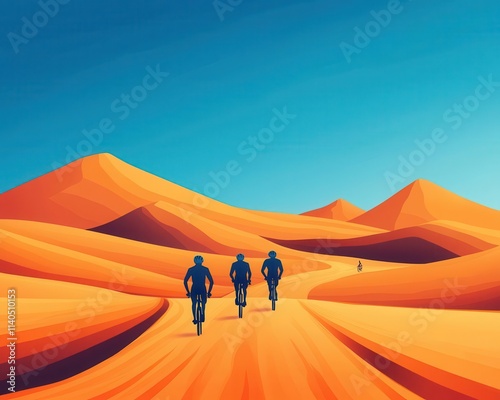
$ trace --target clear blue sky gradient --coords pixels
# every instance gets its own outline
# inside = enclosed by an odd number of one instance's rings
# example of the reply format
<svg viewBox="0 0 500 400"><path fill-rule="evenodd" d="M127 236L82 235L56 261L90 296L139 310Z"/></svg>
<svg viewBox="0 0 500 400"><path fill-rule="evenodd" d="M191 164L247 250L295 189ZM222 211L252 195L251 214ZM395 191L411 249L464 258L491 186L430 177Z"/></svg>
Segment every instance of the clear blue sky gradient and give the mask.
<svg viewBox="0 0 500 400"><path fill-rule="evenodd" d="M41 7L37 0L6 3L0 17L0 130L2 153L0 168L0 193L52 170L57 164L65 164L69 147L76 150L85 138L82 131L96 129L103 118L109 118L115 127L91 153L108 152L144 170L227 203L245 208L298 213L324 205L340 197L368 210L417 178L427 179L472 200L500 210L499 184L500 120L500 85L482 89L480 95L488 99L474 100L480 77L500 82L500 3L496 0L403 1L387 26L377 28L372 11L387 10L388 1L352 1L244 0L220 18L211 1L183 0L142 2L138 0L70 1L31 38L14 50L8 33L22 34L24 17L31 21ZM113 102L142 83L147 67L158 67L170 75L125 117L111 108ZM388 173L394 178L402 161L418 149L415 141L431 138L435 129L442 129L447 139L421 160L413 153L418 164L391 186L387 181ZM276 111L285 109L296 116L263 147L259 144L252 160L245 140L269 126ZM348 63L340 44L355 46L356 27L363 31L367 25L375 30L367 46L352 53ZM215 190L213 174L224 169L232 159L238 163L238 173ZM449 108L467 101L471 112L447 112Z"/></svg>

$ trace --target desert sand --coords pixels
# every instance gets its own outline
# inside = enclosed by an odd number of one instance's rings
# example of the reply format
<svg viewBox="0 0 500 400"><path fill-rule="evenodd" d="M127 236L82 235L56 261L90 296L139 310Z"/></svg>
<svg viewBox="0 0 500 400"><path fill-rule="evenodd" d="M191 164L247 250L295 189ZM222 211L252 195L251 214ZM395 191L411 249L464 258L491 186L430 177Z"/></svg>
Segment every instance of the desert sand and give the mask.
<svg viewBox="0 0 500 400"><path fill-rule="evenodd" d="M106 153L69 164L63 174L58 170L0 195L0 296L5 304L8 288L17 289L17 393L6 394L6 382L0 391L8 399L280 399L500 399L500 268L500 212L462 198L425 180L415 182L374 209L364 212L344 200L299 216L240 209L214 201L129 165ZM215 281L201 337L197 335L182 280L195 255L202 253ZM245 253L254 273L243 318L238 320L229 269L238 252ZM271 311L267 287L259 271L270 249L276 250L285 267L276 311ZM7 347L0 348L0 373L7 373ZM1 307L0 318L7 321L6 308ZM357 273L358 259L364 263L363 272ZM1 330L0 340L6 343L7 331ZM394 260L394 253L406 259Z"/></svg>

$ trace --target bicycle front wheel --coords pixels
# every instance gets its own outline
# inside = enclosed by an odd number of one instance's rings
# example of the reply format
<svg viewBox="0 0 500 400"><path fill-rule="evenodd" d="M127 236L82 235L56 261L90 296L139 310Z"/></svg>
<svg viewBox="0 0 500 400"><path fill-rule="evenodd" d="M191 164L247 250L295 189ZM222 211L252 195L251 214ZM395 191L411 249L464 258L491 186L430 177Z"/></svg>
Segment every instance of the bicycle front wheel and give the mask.
<svg viewBox="0 0 500 400"><path fill-rule="evenodd" d="M197 304L197 334L199 337L202 333L202 311L201 300L199 300Z"/></svg>
<svg viewBox="0 0 500 400"><path fill-rule="evenodd" d="M276 307L276 287L274 283L273 283L271 292L272 304L272 310L275 311Z"/></svg>
<svg viewBox="0 0 500 400"><path fill-rule="evenodd" d="M242 318L243 316L243 309L244 295L242 287L240 285L239 289L238 298L239 307L238 314L239 318Z"/></svg>

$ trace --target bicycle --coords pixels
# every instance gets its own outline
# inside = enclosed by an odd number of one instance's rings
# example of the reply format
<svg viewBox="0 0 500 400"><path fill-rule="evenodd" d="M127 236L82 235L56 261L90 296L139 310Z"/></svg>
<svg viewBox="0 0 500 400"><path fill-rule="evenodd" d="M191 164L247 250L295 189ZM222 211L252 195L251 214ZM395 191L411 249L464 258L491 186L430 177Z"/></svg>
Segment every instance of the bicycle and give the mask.
<svg viewBox="0 0 500 400"><path fill-rule="evenodd" d="M275 311L276 307L276 300L277 296L275 282L275 278L271 278L270 281L271 282L270 286L270 290L272 306L272 310Z"/></svg>
<svg viewBox="0 0 500 400"><path fill-rule="evenodd" d="M244 285L241 283L239 283L238 286L238 314L239 318L242 318L243 316L243 304L245 299L244 296Z"/></svg>
<svg viewBox="0 0 500 400"><path fill-rule="evenodd" d="M199 337L202 333L203 312L203 299L201 294L197 294L196 297L196 312L197 330L197 334Z"/></svg>

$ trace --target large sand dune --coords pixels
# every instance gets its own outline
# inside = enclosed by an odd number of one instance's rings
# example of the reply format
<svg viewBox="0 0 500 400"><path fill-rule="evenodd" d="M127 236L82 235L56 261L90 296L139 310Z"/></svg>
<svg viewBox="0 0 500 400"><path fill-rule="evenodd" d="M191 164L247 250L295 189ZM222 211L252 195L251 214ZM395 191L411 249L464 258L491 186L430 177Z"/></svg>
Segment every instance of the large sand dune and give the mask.
<svg viewBox="0 0 500 400"><path fill-rule="evenodd" d="M485 228L497 229L500 225L500 211L489 208L459 196L426 180L421 179L412 183L378 206L353 219L352 222L378 227L390 230L413 226L436 220L448 220Z"/></svg>

